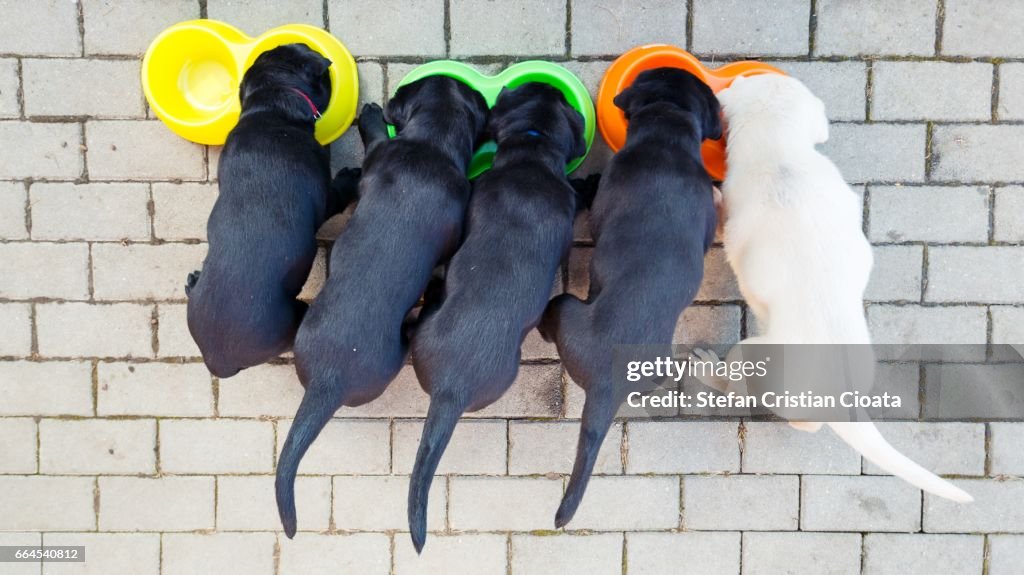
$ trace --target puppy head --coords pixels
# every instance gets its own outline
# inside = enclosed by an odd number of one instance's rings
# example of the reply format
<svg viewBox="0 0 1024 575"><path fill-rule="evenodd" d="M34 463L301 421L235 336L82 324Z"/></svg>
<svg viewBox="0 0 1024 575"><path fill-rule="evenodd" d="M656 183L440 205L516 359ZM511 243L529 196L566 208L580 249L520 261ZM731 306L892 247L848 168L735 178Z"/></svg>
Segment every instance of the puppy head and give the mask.
<svg viewBox="0 0 1024 575"><path fill-rule="evenodd" d="M824 104L803 83L792 77L774 74L761 74L748 77L737 77L729 88L719 93L718 97L722 105L725 117L731 131L748 126L763 126L775 130L785 130L786 134L791 134L794 142L808 142L812 145L823 143L828 140L829 126Z"/></svg>
<svg viewBox="0 0 1024 575"><path fill-rule="evenodd" d="M538 82L529 82L512 89L503 89L490 116L488 131L498 144L507 138L530 133L535 133L556 143L564 153L567 161L586 154L586 142L584 136L584 117L568 103L563 93L549 84Z"/></svg>
<svg viewBox="0 0 1024 575"><path fill-rule="evenodd" d="M240 86L240 95L243 103L251 93L267 87L284 87L297 89L306 94L321 112L327 107L331 93L331 84L329 72L331 61L305 45L296 43L279 46L260 54L246 73Z"/></svg>
<svg viewBox="0 0 1024 575"><path fill-rule="evenodd" d="M427 114L449 127L456 121L470 127L475 142L482 137L488 116L488 106L482 95L471 87L453 78L440 75L432 75L402 86L390 100L384 110L384 116L386 121L400 131L409 123L410 119L419 114Z"/></svg>
<svg viewBox="0 0 1024 575"><path fill-rule="evenodd" d="M712 90L693 74L681 69L664 67L644 71L640 73L632 84L615 97L614 104L624 112L627 120L634 114L645 107L660 103L668 103L695 115L699 120L702 139L719 139L722 134L719 103Z"/></svg>

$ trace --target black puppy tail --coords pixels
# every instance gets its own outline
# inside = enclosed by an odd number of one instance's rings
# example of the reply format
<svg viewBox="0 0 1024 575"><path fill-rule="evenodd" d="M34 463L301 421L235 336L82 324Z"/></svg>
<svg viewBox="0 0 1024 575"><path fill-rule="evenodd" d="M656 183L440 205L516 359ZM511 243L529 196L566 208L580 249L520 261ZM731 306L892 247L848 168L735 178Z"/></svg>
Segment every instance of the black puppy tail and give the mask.
<svg viewBox="0 0 1024 575"><path fill-rule="evenodd" d="M613 403L610 384L602 386L600 382L596 382L587 393L582 419L576 458L567 488L556 514L555 521L556 528L562 528L573 518L584 495L602 444L612 424L617 406Z"/></svg>
<svg viewBox="0 0 1024 575"><path fill-rule="evenodd" d="M435 473L460 417L464 411L464 406L454 394L438 394L432 398L428 411L410 480L408 499L408 519L412 541L417 553L421 553L425 543L429 492Z"/></svg>
<svg viewBox="0 0 1024 575"><path fill-rule="evenodd" d="M288 538L293 538L297 528L297 521L294 492L295 480L300 462L309 448L343 402L341 386L314 381L308 386L284 445L278 463L275 483L277 504L282 525Z"/></svg>

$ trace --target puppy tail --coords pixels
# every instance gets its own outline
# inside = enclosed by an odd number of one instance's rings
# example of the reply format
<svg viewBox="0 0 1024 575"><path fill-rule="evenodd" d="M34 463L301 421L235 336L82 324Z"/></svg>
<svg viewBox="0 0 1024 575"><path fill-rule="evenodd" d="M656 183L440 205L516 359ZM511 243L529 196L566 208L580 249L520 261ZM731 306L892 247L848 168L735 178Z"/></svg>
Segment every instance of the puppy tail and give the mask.
<svg viewBox="0 0 1024 575"><path fill-rule="evenodd" d="M880 433L873 422L832 422L828 424L839 437L868 460L890 473L929 493L960 503L968 503L973 501L973 496L922 467L896 450Z"/></svg>
<svg viewBox="0 0 1024 575"><path fill-rule="evenodd" d="M576 457L567 488L556 514L555 521L556 528L562 528L571 520L576 512L584 494L595 465L600 448L612 424L617 406L613 403L610 384L604 386L596 385L588 390L583 413Z"/></svg>
<svg viewBox="0 0 1024 575"><path fill-rule="evenodd" d="M425 543L429 492L435 472L457 424L464 410L464 404L453 394L438 393L431 400L411 476L408 497L408 519L412 541L417 553L421 553Z"/></svg>
<svg viewBox="0 0 1024 575"><path fill-rule="evenodd" d="M309 385L298 410L282 450L278 463L275 482L276 498L279 514L287 538L293 538L296 532L297 526L294 491L295 480L300 462L311 445L343 402L341 386L313 381Z"/></svg>

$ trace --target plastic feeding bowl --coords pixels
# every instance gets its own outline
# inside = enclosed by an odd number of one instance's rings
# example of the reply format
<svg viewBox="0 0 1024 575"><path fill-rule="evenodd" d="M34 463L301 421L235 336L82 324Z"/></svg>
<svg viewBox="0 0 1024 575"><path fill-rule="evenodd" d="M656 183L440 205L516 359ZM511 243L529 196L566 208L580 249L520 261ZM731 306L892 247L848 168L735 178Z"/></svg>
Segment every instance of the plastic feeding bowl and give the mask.
<svg viewBox="0 0 1024 575"><path fill-rule="evenodd" d="M612 150L617 151L625 144L628 123L622 111L613 104L614 98L631 84L642 71L663 67L679 68L692 73L709 86L716 93L728 88L736 77L769 73L784 74L782 70L761 62L751 61L734 62L714 69L705 68L693 55L682 49L671 45L646 45L629 50L613 62L604 75L599 90L597 107L599 127L603 138ZM722 180L726 173L725 150L725 137L718 140L705 140L702 145L702 155L706 171L713 179Z"/></svg>
<svg viewBox="0 0 1024 575"><path fill-rule="evenodd" d="M403 86L432 75L444 75L460 81L475 89L483 96L489 107L494 107L502 88L513 88L529 82L543 82L558 88L564 95L568 103L582 115L585 121L585 136L587 152L569 162L565 172L570 173L582 163L590 149L595 134L596 116L593 102L586 88L578 78L564 67L553 63L540 61L526 61L509 67L495 76L485 76L471 66L455 61L446 60L430 62L416 68L402 79L398 86ZM491 167L497 147L493 141L488 141L478 148L471 161L468 173L469 178L475 178ZM394 137L396 133L394 126L388 125L389 136Z"/></svg>
<svg viewBox="0 0 1024 575"><path fill-rule="evenodd" d="M339 137L349 126L354 119L358 97L358 79L355 62L345 47L329 33L313 26L298 24L277 27L253 39L232 26L215 20L191 20L171 26L156 37L149 47L143 61L141 75L144 92L152 110L172 131L193 142L211 145L222 145L238 120L241 109L238 92L244 73L261 53L284 44L303 43L332 61L329 71L332 88L329 103L315 127L315 136L320 143L326 145Z"/></svg>

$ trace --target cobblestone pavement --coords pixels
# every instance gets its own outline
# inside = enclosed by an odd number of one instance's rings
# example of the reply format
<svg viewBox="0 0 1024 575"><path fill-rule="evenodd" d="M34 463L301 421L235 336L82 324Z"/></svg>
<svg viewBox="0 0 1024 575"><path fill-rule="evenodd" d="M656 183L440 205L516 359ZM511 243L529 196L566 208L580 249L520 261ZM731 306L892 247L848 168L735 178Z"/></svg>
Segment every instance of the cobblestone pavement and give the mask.
<svg viewBox="0 0 1024 575"><path fill-rule="evenodd" d="M635 44L662 41L686 47L709 63L759 56L804 80L829 106L832 139L824 148L864 198L865 231L877 247L867 312L877 342L1024 342L1024 3L1014 0L706 0L634 2L623 0L465 0L240 2L227 0L0 0L0 486L0 544L87 545L87 564L4 564L2 573L181 574L441 573L740 574L1011 574L1024 565L1024 423L885 423L882 432L907 453L974 493L977 503L961 507L938 500L874 470L827 431L811 436L772 422L629 421L614 428L583 506L567 532L550 530L572 457L582 394L565 377L553 348L531 333L519 380L506 397L459 427L431 496L430 537L423 557L416 557L405 530L405 487L427 401L408 368L376 403L341 412L305 459L298 482L301 534L292 542L280 534L271 488L275 459L301 394L288 357L220 382L205 370L185 326L183 278L203 261L205 220L216 195L217 149L188 144L165 129L148 111L138 82L139 61L150 39L170 23L196 17L222 18L254 34L286 21L328 26L358 57L363 101L379 101L418 63L449 55L490 69L533 56L565 63L594 90L610 60ZM718 247L708 254L705 287L680 324L681 341L735 342L752 322ZM560 283L576 293L585 288L590 237L580 221L577 247ZM353 129L332 146L335 167L355 164L362 154ZM610 154L599 140L583 171L598 171ZM322 257L305 294L312 298L326 274ZM338 230L336 221L321 232L325 254ZM917 371L885 376L918 378Z"/></svg>

